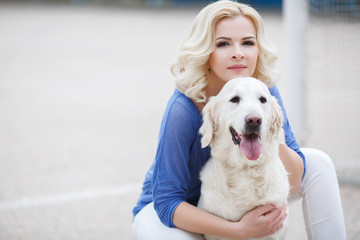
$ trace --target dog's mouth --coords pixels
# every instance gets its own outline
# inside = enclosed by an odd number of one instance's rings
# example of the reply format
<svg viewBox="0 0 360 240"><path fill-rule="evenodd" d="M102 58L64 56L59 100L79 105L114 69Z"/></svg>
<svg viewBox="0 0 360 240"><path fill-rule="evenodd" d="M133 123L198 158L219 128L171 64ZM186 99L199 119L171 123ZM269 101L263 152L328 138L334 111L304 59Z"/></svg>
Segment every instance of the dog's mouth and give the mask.
<svg viewBox="0 0 360 240"><path fill-rule="evenodd" d="M233 127L230 127L230 132L232 136L232 141L233 141L235 145L239 145L241 141L241 135L239 135Z"/></svg>
<svg viewBox="0 0 360 240"><path fill-rule="evenodd" d="M232 141L233 141L235 145L239 145L240 151L250 160L257 160L262 152L262 144L261 139L259 133L255 132L248 132L242 135L238 134L236 130L232 127L229 128L232 137Z"/></svg>

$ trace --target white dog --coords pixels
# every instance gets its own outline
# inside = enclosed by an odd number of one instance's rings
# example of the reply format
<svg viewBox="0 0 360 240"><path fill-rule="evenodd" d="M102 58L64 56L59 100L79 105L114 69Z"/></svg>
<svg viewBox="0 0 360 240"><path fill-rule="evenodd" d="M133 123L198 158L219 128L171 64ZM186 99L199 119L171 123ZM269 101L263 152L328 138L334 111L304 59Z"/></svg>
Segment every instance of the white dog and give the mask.
<svg viewBox="0 0 360 240"><path fill-rule="evenodd" d="M202 170L200 175L202 183L200 200L198 206L218 216L231 221L239 221L246 212L258 206L270 203L280 206L286 202L289 191L289 185L287 173L278 155L279 144L284 142L284 136L282 128L283 117L281 108L264 83L254 78L237 78L228 82L216 97L211 98L203 110L203 124L200 130L202 137L201 143L202 147L211 146L211 157ZM281 239L285 231L283 227L280 231L269 237L262 239ZM224 239L215 236L205 236L207 240L217 240Z"/></svg>

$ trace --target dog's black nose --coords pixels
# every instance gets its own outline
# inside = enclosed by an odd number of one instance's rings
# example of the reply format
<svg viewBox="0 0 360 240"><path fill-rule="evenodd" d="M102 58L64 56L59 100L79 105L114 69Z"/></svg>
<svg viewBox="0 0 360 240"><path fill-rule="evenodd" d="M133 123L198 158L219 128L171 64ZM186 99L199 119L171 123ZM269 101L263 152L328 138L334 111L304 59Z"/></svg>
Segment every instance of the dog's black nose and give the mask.
<svg viewBox="0 0 360 240"><path fill-rule="evenodd" d="M259 127L261 125L262 121L261 117L254 115L248 115L247 117L246 115L245 122L246 120L246 125L253 127Z"/></svg>

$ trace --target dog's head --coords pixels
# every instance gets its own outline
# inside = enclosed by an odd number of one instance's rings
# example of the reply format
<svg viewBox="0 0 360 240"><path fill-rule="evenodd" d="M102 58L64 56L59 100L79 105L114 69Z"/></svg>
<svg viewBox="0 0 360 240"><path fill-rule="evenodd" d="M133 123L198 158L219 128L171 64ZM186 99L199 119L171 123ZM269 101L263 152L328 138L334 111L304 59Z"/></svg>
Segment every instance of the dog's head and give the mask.
<svg viewBox="0 0 360 240"><path fill-rule="evenodd" d="M254 78L249 77L247 78L237 78L226 83L218 95L210 99L203 110L203 124L200 129L202 148L211 145L213 149L220 144L223 146L230 144L237 146L244 155L250 160L256 160L260 156L263 146L263 141L274 141L279 142L280 133L283 119L282 111L276 100L270 93L266 85L260 81Z"/></svg>

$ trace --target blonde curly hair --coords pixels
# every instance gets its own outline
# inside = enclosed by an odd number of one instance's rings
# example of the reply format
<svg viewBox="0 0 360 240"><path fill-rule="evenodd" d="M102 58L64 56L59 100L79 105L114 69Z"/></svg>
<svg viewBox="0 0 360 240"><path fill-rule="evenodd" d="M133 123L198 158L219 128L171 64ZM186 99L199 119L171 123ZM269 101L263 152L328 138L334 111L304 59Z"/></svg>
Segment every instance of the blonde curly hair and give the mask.
<svg viewBox="0 0 360 240"><path fill-rule="evenodd" d="M278 58L264 37L264 25L261 17L257 11L251 7L247 5L228 0L222 0L217 2L210 4L201 10L194 21L192 29L190 34L180 46L176 62L171 67L171 73L175 76L177 88L187 96L192 99L198 102L206 102L206 97L204 88L207 84L206 74L208 71L207 63L210 55L215 49L215 27L218 22L224 18L235 17L242 15L251 20L255 26L257 41L259 52L256 69L252 77L259 79L269 87L275 85L275 75L273 67L275 60Z"/></svg>

